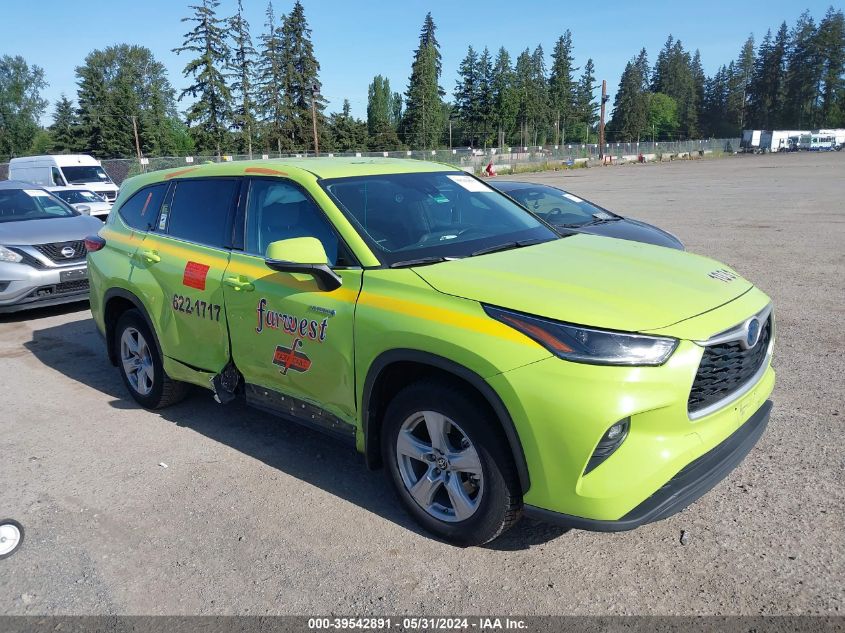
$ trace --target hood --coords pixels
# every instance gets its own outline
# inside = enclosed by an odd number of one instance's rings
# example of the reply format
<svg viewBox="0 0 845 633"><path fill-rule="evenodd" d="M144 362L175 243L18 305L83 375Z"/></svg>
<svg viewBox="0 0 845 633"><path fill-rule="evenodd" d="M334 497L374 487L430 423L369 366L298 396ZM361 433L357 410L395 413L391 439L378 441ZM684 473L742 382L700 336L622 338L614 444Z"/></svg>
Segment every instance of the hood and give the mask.
<svg viewBox="0 0 845 633"><path fill-rule="evenodd" d="M90 216L80 215L76 216L50 219L29 220L10 222L0 222L0 245L19 246L60 242L84 239L88 235L96 234L103 226L103 222Z"/></svg>
<svg viewBox="0 0 845 633"><path fill-rule="evenodd" d="M579 227L571 229L578 232L630 240L683 250L684 246L675 236L652 225L639 221L626 218L617 220Z"/></svg>
<svg viewBox="0 0 845 633"><path fill-rule="evenodd" d="M748 291L753 286L726 266L710 259L681 251L641 243L582 234L572 236L534 246L414 268L415 272L434 288L440 292L522 312L577 324L626 331L644 331L668 326L721 306ZM708 275L715 271L724 271L712 277Z"/></svg>

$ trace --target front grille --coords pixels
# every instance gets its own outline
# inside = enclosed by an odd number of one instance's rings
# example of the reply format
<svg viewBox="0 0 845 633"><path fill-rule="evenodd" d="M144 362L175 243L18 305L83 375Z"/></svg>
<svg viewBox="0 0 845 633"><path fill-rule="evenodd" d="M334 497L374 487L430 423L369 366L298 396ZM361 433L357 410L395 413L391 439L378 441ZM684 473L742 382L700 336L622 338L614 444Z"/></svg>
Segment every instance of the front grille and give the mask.
<svg viewBox="0 0 845 633"><path fill-rule="evenodd" d="M86 279L63 282L53 285L40 287L30 292L27 296L29 298L48 298L53 296L84 292L89 289L89 280Z"/></svg>
<svg viewBox="0 0 845 633"><path fill-rule="evenodd" d="M86 249L83 241L72 241L48 244L34 245L34 248L54 262L57 263L69 263L84 260L86 256ZM72 250L72 254L67 250L68 256L61 252L66 249Z"/></svg>
<svg viewBox="0 0 845 633"><path fill-rule="evenodd" d="M64 282L63 282L56 285L56 293L61 294L86 291L89 287L89 280L86 279Z"/></svg>
<svg viewBox="0 0 845 633"><path fill-rule="evenodd" d="M729 396L745 385L755 374L765 361L772 330L772 319L770 315L763 327L756 345L750 349L743 349L738 341L733 341L706 347L688 398L688 413L695 413Z"/></svg>

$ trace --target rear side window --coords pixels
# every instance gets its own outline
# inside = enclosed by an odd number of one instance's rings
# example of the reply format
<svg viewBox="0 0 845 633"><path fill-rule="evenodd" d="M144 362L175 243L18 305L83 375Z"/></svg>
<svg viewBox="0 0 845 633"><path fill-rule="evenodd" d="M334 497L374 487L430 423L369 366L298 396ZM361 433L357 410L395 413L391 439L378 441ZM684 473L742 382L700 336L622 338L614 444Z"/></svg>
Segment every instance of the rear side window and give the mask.
<svg viewBox="0 0 845 633"><path fill-rule="evenodd" d="M159 223L159 229L164 230L173 237L206 245L218 247L228 246L227 231L231 211L239 190L240 181L236 179L228 179L208 178L209 179L183 180L175 182L175 191L168 210L162 213Z"/></svg>
<svg viewBox="0 0 845 633"><path fill-rule="evenodd" d="M168 184L162 183L143 188L137 192L122 205L118 212L123 221L133 229L144 231L152 229L155 223L158 212L167 190Z"/></svg>

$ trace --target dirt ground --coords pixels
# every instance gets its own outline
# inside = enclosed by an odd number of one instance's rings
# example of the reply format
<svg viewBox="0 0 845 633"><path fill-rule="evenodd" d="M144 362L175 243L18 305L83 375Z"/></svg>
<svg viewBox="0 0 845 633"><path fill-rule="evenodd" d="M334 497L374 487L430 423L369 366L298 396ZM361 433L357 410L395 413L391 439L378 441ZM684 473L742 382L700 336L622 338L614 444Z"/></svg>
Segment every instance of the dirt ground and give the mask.
<svg viewBox="0 0 845 633"><path fill-rule="evenodd" d="M626 533L604 534L564 530L526 521L486 548L457 549L422 534L396 503L382 473L369 472L358 455L318 434L235 404L221 408L204 392L160 413L144 412L129 399L115 368L109 365L85 304L0 317L0 515L19 519L27 528L24 548L0 564L0 614L489 614L842 614L845 579L845 485L843 449L845 250L845 152L761 156L576 170L520 177L559 185L618 212L655 223L681 237L689 249L729 263L773 297L778 322L776 406L766 435L739 468L703 498L673 518ZM682 529L690 536L686 546L678 542Z"/></svg>

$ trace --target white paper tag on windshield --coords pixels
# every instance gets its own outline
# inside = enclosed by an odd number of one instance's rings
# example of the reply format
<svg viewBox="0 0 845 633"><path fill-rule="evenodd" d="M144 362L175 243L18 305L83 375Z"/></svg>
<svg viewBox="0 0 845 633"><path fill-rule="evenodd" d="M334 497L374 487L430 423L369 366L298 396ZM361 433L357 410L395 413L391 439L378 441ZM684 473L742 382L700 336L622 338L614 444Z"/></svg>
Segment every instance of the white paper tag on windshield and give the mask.
<svg viewBox="0 0 845 633"><path fill-rule="evenodd" d="M584 199L581 199L574 195L569 193L563 193L564 197L574 202L578 203L582 203Z"/></svg>
<svg viewBox="0 0 845 633"><path fill-rule="evenodd" d="M471 192L482 192L486 193L492 191L489 187L483 183L467 175L448 175L447 177L458 185Z"/></svg>
<svg viewBox="0 0 845 633"><path fill-rule="evenodd" d="M593 212L593 217L597 219L605 220L612 219L614 216L608 213L602 211L598 211L594 213Z"/></svg>
<svg viewBox="0 0 845 633"><path fill-rule="evenodd" d="M24 192L31 197L47 197L50 195L46 191L38 190L25 189Z"/></svg>

